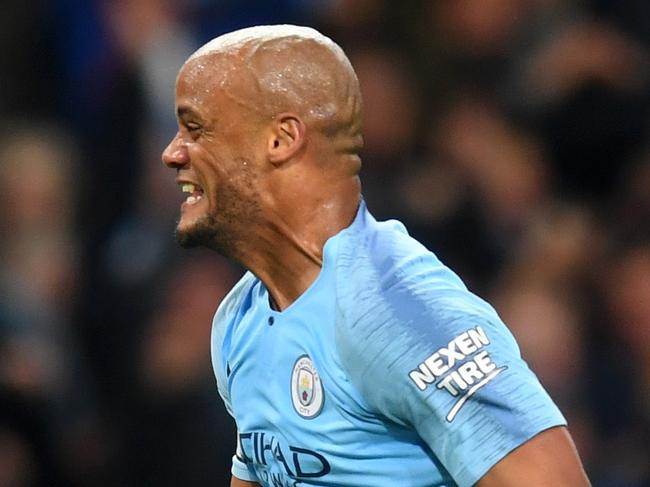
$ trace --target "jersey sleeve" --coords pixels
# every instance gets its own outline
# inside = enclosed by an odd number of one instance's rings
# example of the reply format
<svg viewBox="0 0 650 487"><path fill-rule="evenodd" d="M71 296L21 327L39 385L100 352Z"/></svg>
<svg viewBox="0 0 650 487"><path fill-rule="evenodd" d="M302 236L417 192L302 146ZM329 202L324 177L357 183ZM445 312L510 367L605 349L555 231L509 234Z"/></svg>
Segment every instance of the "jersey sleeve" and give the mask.
<svg viewBox="0 0 650 487"><path fill-rule="evenodd" d="M214 316L211 335L211 356L214 373L216 378L218 391L229 414L235 418L230 398L228 385L229 367L227 354L229 337L232 325L236 319L241 298L248 290L254 281L252 274L246 273L223 300ZM241 452L240 440L238 434L236 452L232 459L231 474L242 481L259 482L252 467L244 461L245 456Z"/></svg>
<svg viewBox="0 0 650 487"><path fill-rule="evenodd" d="M245 456L241 447L241 443L239 433L237 435L237 446L235 455L233 455L232 460L231 474L238 479L251 482L260 482L251 465L245 461Z"/></svg>
<svg viewBox="0 0 650 487"><path fill-rule="evenodd" d="M380 241L356 243L349 252L342 252L337 272L337 298L342 318L337 327L337 345L342 361L351 379L371 408L392 421L415 430L460 486L472 486L495 464L511 451L545 429L565 424L565 420L535 376L522 359L516 342L495 311L485 302L468 291L458 277L438 261L436 257L414 241L406 241L405 247L385 249Z"/></svg>

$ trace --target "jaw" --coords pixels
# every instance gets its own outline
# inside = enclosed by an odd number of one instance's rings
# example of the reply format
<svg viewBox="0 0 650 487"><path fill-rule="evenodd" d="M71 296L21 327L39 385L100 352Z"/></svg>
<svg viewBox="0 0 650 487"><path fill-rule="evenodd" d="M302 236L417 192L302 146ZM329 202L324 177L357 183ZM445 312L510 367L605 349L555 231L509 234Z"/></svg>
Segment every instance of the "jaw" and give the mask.
<svg viewBox="0 0 650 487"><path fill-rule="evenodd" d="M214 237L214 229L208 214L203 214L190 218L188 215L182 214L175 231L176 238L179 244L183 247L189 248L202 246L211 247L211 241Z"/></svg>
<svg viewBox="0 0 650 487"><path fill-rule="evenodd" d="M215 251L229 258L235 258L233 254L234 249L231 226L223 222L223 211L218 211L209 204L206 197L194 204L183 203L181 211L181 215L175 231L177 241L181 246L186 248L205 247Z"/></svg>
<svg viewBox="0 0 650 487"><path fill-rule="evenodd" d="M180 209L180 214L176 229L177 234L191 233L193 228L201 225L202 221L207 219L209 214L209 207L207 198L203 198L193 203L187 201L183 202Z"/></svg>
<svg viewBox="0 0 650 487"><path fill-rule="evenodd" d="M202 182L196 173L188 173L186 177L191 179L195 189L200 188L202 197L195 202L190 196L198 196L195 192L185 191L187 197L180 208L180 216L176 230L176 236L179 243L185 247L204 246L244 265L240 260L243 249L260 245L254 236L261 220L260 196L254 178L246 164L241 164L242 171L238 174L212 181L212 184L199 185L196 181Z"/></svg>

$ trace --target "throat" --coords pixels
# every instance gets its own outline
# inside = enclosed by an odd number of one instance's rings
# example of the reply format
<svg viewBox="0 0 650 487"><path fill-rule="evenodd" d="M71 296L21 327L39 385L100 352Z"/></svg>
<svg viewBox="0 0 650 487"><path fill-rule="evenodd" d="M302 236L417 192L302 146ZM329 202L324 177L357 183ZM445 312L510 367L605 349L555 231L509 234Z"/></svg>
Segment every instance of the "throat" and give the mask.
<svg viewBox="0 0 650 487"><path fill-rule="evenodd" d="M265 285L269 294L269 304L271 308L276 311L281 312L287 309L306 293L314 284L323 269L319 267L310 272L302 274L299 279L295 279L285 280L280 276Z"/></svg>
<svg viewBox="0 0 650 487"><path fill-rule="evenodd" d="M266 247L265 251L258 253L256 260L245 266L263 282L269 294L269 303L272 309L279 311L283 311L296 301L317 280L323 265L322 248L317 251L310 250L301 246L285 243L274 251L271 246Z"/></svg>
<svg viewBox="0 0 650 487"><path fill-rule="evenodd" d="M338 206L308 205L299 209L285 207L279 208L275 207L265 214L264 223L252 230L244 245L246 250L240 262L263 282L270 295L274 309L281 311L286 309L300 297L318 278L324 263L324 248L327 241L352 223L359 204L358 200L343 212Z"/></svg>

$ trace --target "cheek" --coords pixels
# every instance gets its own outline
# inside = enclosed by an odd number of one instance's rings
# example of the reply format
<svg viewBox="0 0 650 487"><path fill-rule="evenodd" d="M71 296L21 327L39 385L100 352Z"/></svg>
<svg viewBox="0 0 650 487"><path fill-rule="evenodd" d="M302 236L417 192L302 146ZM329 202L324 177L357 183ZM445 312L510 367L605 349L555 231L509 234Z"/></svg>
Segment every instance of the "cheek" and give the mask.
<svg viewBox="0 0 650 487"><path fill-rule="evenodd" d="M225 174L224 169L227 164L228 157L216 149L209 146L198 143L194 143L187 147L190 157L190 168L195 175L199 178L199 182L204 189L206 188L205 184L210 181L217 179L221 179Z"/></svg>
<svg viewBox="0 0 650 487"><path fill-rule="evenodd" d="M202 144L197 143L189 148L194 170L201 185L213 205L215 198L218 200L220 193L226 192L231 193L244 193L251 189L255 181L256 163L256 155L254 150L243 143L236 144L231 142L209 140Z"/></svg>

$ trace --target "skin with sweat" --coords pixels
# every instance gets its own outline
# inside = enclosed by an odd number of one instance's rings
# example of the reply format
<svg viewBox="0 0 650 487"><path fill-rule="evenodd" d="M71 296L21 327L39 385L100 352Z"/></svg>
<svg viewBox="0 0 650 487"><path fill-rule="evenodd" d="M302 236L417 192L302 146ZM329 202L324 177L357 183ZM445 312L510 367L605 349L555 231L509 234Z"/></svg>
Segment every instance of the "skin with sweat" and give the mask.
<svg viewBox="0 0 650 487"><path fill-rule="evenodd" d="M196 54L185 63L177 78L176 103L179 131L163 153L164 164L176 169L179 184L193 184L203 191L197 203L182 205L177 231L178 241L185 246L207 246L237 261L257 275L265 284L277 308L285 309L303 293L316 278L322 265L322 250L326 240L352 222L360 200L359 159L357 153L361 146L361 99L357 80L347 59L320 40L293 36L286 38L252 38Z"/></svg>

